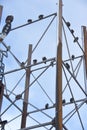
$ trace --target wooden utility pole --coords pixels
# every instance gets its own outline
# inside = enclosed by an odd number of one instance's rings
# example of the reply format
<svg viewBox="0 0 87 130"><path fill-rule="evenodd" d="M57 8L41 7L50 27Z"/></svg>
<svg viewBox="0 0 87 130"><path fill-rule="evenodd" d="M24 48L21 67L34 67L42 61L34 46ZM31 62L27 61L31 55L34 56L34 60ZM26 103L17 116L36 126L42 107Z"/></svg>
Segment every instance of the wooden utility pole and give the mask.
<svg viewBox="0 0 87 130"><path fill-rule="evenodd" d="M59 6L58 15L59 13L58 18L58 40L57 51L56 66L56 115L55 124L56 130L62 130L62 0L59 0Z"/></svg>
<svg viewBox="0 0 87 130"><path fill-rule="evenodd" d="M23 108L22 118L21 123L21 128L25 128L26 127L27 113L28 101L29 95L29 91L30 77L30 67L26 69L26 76L25 89L24 97ZM32 47L31 43L29 46L28 59L27 65L30 65L31 63Z"/></svg>
<svg viewBox="0 0 87 130"><path fill-rule="evenodd" d="M0 5L0 23L1 21L2 14L3 6Z"/></svg>
<svg viewBox="0 0 87 130"><path fill-rule="evenodd" d="M2 101L3 100L3 94L4 94L4 85L3 85L2 80L0 80L0 113L1 113ZM0 5L0 22L1 22L2 10L3 10L3 6ZM0 54L0 65L2 64L2 60L1 59L2 59L2 56L1 56L2 54ZM0 66L0 69L2 69L2 67ZM0 71L0 72L2 72ZM1 52L0 52L1 53ZM2 77L2 76L1 76Z"/></svg>
<svg viewBox="0 0 87 130"><path fill-rule="evenodd" d="M86 82L85 90L87 94L87 27L83 26L83 36L84 48L85 56L84 54L85 66L85 70L86 74L85 72Z"/></svg>

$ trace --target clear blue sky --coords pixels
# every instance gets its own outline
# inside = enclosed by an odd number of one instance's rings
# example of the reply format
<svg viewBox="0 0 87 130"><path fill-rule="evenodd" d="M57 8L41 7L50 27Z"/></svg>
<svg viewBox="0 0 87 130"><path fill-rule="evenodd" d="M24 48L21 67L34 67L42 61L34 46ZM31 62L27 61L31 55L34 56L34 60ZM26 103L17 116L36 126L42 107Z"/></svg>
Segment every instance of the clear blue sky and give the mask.
<svg viewBox="0 0 87 130"><path fill-rule="evenodd" d="M56 0L43 0L45 1L37 0L10 0L12 1L6 0L0 0L0 5L3 5L3 11L0 30L1 31L5 23L5 18L9 15L13 15L14 19L12 23L12 28L14 28L20 25L27 23L28 18L29 19L36 20L41 13L45 16L54 13L58 11L58 1ZM33 49L43 33L45 29L48 25L51 19L49 17L49 19L21 28L10 32L6 38L4 40L7 46L10 46L13 53L18 59L21 62L25 62L27 58L28 48L28 44L33 44ZM67 20L65 21L70 21L71 25L71 27L75 30L75 34L79 37L80 44L82 44L81 41L82 38L81 33L81 26L83 25L87 26L87 13L86 15L87 9L87 1L85 0L63 0L63 17ZM39 63L45 55L48 59L56 56L57 35L57 19L55 19L49 30L47 32L46 36L41 40L40 44L35 51L32 56L32 60L37 59ZM53 101L54 104L55 102L55 66L53 70L53 68L51 68L39 79L39 83L41 84ZM43 108L46 103L47 103L51 106L53 105L43 93L41 89L38 86L38 84L34 84L30 90L30 99L29 99L31 103L39 108ZM12 90L21 77L24 73L26 71L20 71L22 72L12 73L10 74L5 77L6 81L6 85L7 89ZM8 58L4 58L5 68L5 72L18 68L19 68L19 66L10 53L8 53ZM10 120L17 115L21 113L14 107L10 109L3 115L2 120ZM20 119L22 118L19 118L11 123L10 123L6 126L6 130L16 130L21 127L20 126ZM15 94L19 94L23 91L25 84L25 76L20 83L18 85L14 92ZM78 117L75 117L78 124L79 125L73 125L71 129L72 120L73 120L73 124L77 122L74 121L73 118L67 126L70 130L76 129L78 130L82 130L78 122L79 122ZM42 121L43 122L44 120L48 121L48 118L45 118L42 113L41 115L35 115L31 116ZM74 48L72 44L71 46L72 52L76 53L76 57L80 55L80 53L82 54L80 49L77 50L78 47ZM11 104L4 98L3 109L2 107L2 112ZM22 101L18 100L16 104L22 108ZM50 115L50 116L54 117L54 109L53 111L49 111ZM84 121L87 116L87 112L85 115L83 112L82 117ZM36 76L42 72L38 70L37 74L35 71L34 75ZM35 110L33 107L29 106L29 108L28 108L30 111ZM10 97L14 102L15 97L16 96L12 95ZM32 121L29 117L29 123L34 124L33 119ZM78 92L74 92L76 97L77 93L80 93L79 89ZM31 82L35 79L31 76ZM68 99L67 94L66 92L65 96L68 101ZM40 128L38 130L43 130L46 128ZM81 80L81 76L78 76L78 79ZM65 109L64 111L65 113L69 110ZM67 56L67 52L65 52L64 55L66 54ZM79 95L79 97L82 98L80 94ZM27 121L27 126L29 126L28 123ZM72 39L70 37L69 40L71 40ZM85 120L84 124L86 124ZM83 68L82 71L83 73ZM82 81L83 83L83 78Z"/></svg>

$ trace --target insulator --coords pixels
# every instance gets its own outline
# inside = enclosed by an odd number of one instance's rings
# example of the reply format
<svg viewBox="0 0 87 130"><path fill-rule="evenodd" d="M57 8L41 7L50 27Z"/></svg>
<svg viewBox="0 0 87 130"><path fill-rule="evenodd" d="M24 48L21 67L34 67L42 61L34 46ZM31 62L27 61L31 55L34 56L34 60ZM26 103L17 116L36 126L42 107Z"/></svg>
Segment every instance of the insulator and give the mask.
<svg viewBox="0 0 87 130"><path fill-rule="evenodd" d="M4 86L1 80L0 81L0 96L1 96L3 89L4 91Z"/></svg>
<svg viewBox="0 0 87 130"><path fill-rule="evenodd" d="M74 31L74 30L72 29L70 30L73 35Z"/></svg>
<svg viewBox="0 0 87 130"><path fill-rule="evenodd" d="M25 63L23 61L21 64L21 67L24 67Z"/></svg>
<svg viewBox="0 0 87 130"><path fill-rule="evenodd" d="M39 15L38 17L39 19L43 19L43 16L45 15Z"/></svg>
<svg viewBox="0 0 87 130"><path fill-rule="evenodd" d="M5 130L5 125L7 124L7 120L3 120L5 121L0 121L1 129L1 130Z"/></svg>
<svg viewBox="0 0 87 130"><path fill-rule="evenodd" d="M87 100L85 102L87 105Z"/></svg>
<svg viewBox="0 0 87 130"><path fill-rule="evenodd" d="M11 15L7 16L7 17L5 21L7 23L11 23L13 21L13 17L14 16Z"/></svg>
<svg viewBox="0 0 87 130"><path fill-rule="evenodd" d="M11 46L8 46L7 49L8 52L11 48Z"/></svg>
<svg viewBox="0 0 87 130"><path fill-rule="evenodd" d="M1 38L0 36L0 42L4 41L3 40L2 36Z"/></svg>
<svg viewBox="0 0 87 130"><path fill-rule="evenodd" d="M16 100L18 100L22 98L22 95L20 94L18 95L16 95Z"/></svg>
<svg viewBox="0 0 87 130"><path fill-rule="evenodd" d="M37 63L37 59L34 59L33 62L33 64L36 64Z"/></svg>
<svg viewBox="0 0 87 130"><path fill-rule="evenodd" d="M11 24L8 23L3 27L2 32L2 33L6 35L10 32L11 28Z"/></svg>
<svg viewBox="0 0 87 130"><path fill-rule="evenodd" d="M9 98L9 95L7 94L6 93L5 97Z"/></svg>
<svg viewBox="0 0 87 130"><path fill-rule="evenodd" d="M55 117L52 121L52 124L55 128L56 126L56 121Z"/></svg>
<svg viewBox="0 0 87 130"><path fill-rule="evenodd" d="M73 103L74 102L74 98L70 98L70 102Z"/></svg>
<svg viewBox="0 0 87 130"><path fill-rule="evenodd" d="M69 69L70 69L70 66L67 62L66 64L66 68Z"/></svg>
<svg viewBox="0 0 87 130"><path fill-rule="evenodd" d="M69 28L70 26L70 22L66 22L66 24Z"/></svg>
<svg viewBox="0 0 87 130"><path fill-rule="evenodd" d="M3 64L1 60L0 63L0 81L4 80L3 79L4 71L5 66L4 63Z"/></svg>
<svg viewBox="0 0 87 130"><path fill-rule="evenodd" d="M64 98L62 101L62 104L65 104L66 102L66 100Z"/></svg>
<svg viewBox="0 0 87 130"><path fill-rule="evenodd" d="M78 42L78 39L80 38L76 37L75 36L74 42Z"/></svg>
<svg viewBox="0 0 87 130"><path fill-rule="evenodd" d="M72 58L73 61L75 58L75 56L73 54L71 58Z"/></svg>
<svg viewBox="0 0 87 130"><path fill-rule="evenodd" d="M48 109L49 106L48 102L45 106L45 109Z"/></svg>
<svg viewBox="0 0 87 130"><path fill-rule="evenodd" d="M46 65L46 61L48 59L45 57L42 58L42 59Z"/></svg>
<svg viewBox="0 0 87 130"><path fill-rule="evenodd" d="M28 19L27 21L28 23L32 23L32 19Z"/></svg>
<svg viewBox="0 0 87 130"><path fill-rule="evenodd" d="M54 66L54 62L52 60L51 63L50 63L52 67Z"/></svg>

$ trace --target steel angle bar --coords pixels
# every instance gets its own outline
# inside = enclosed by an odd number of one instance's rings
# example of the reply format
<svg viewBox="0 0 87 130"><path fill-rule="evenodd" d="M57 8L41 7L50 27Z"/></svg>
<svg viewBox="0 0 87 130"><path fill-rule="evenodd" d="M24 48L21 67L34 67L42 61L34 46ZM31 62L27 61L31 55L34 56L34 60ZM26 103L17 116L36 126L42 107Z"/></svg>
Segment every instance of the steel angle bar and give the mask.
<svg viewBox="0 0 87 130"><path fill-rule="evenodd" d="M42 111L47 111L47 110L55 108L53 107L55 106L51 106L46 109L46 108L39 109L37 108L36 110L28 112L27 115L39 112L43 113L43 114L52 119L52 117L51 116L47 116L49 115Z"/></svg>
<svg viewBox="0 0 87 130"><path fill-rule="evenodd" d="M26 87L26 89L20 94L23 94L28 88L29 87L31 87L37 80L49 67L49 66L45 69L44 70L44 71L38 75L36 79L33 81L32 82L28 87Z"/></svg>
<svg viewBox="0 0 87 130"><path fill-rule="evenodd" d="M10 123L20 117L22 114L21 114L17 116L8 121L8 123Z"/></svg>
<svg viewBox="0 0 87 130"><path fill-rule="evenodd" d="M37 47L44 36L48 30L54 20L56 16L55 15L49 24L40 38L36 45L32 51L33 54L34 51Z"/></svg>
<svg viewBox="0 0 87 130"><path fill-rule="evenodd" d="M4 95L10 102L11 104L12 102L12 106L13 105L21 112L23 111L15 104L16 103L12 101L8 96Z"/></svg>
<svg viewBox="0 0 87 130"><path fill-rule="evenodd" d="M41 123L37 120L31 116L29 114L29 117L39 125L43 124L45 122ZM47 130L50 130L45 126L41 126L43 127ZM34 126L36 125L35 123Z"/></svg>
<svg viewBox="0 0 87 130"><path fill-rule="evenodd" d="M76 109L74 108L73 110L66 115L63 119L64 120L69 116L70 116L64 123L65 125L68 121L69 120L72 118L72 115L73 117L76 112ZM87 100L87 99L85 100L80 104L77 106L78 111L82 106Z"/></svg>
<svg viewBox="0 0 87 130"><path fill-rule="evenodd" d="M47 122L42 124L36 125L34 125L26 128L20 129L17 130L28 130L37 128L45 126L52 125L52 122Z"/></svg>
<svg viewBox="0 0 87 130"><path fill-rule="evenodd" d="M62 62L65 67L72 77L79 87L86 96L87 96L86 92L85 91L77 80L74 76L69 69L68 70L64 62Z"/></svg>
<svg viewBox="0 0 87 130"><path fill-rule="evenodd" d="M72 61L70 53L70 48L69 50L68 42L65 30L64 26L61 27L63 27L63 31L66 44L68 55L70 60L71 68L74 75L74 71Z"/></svg>
<svg viewBox="0 0 87 130"><path fill-rule="evenodd" d="M37 110L30 112L27 113L28 115L36 112L40 112L51 119L53 119L51 116L44 112L44 110L52 109L54 107L50 107L47 109L42 109L44 108L40 109L38 108L30 103L28 104Z"/></svg>
<svg viewBox="0 0 87 130"><path fill-rule="evenodd" d="M68 28L74 39L76 38L74 34L75 33L71 33L71 29L67 26L67 23L65 19L64 18L63 16L62 18L64 22ZM84 50L83 49L77 39L76 41L77 43L81 50L82 50L83 54L85 54Z"/></svg>
<svg viewBox="0 0 87 130"><path fill-rule="evenodd" d="M37 22L48 18L53 16L57 16L57 13L52 13L54 14L51 14L47 16L43 17L43 19L39 19L35 20L30 23L27 23L19 26L12 29L10 30L12 31L26 26Z"/></svg>
<svg viewBox="0 0 87 130"><path fill-rule="evenodd" d="M51 106L47 109L44 108L40 109L35 106L32 104L27 102L28 104L29 105L35 109L36 109L36 110L28 112L27 111L27 115L37 112L40 112L51 119L53 119L51 116L44 112L44 110L46 110L54 108L56 106ZM25 100L23 99L22 99L23 101Z"/></svg>
<svg viewBox="0 0 87 130"><path fill-rule="evenodd" d="M51 64L41 67L34 69L31 70L31 73L36 71L39 70L44 69L49 66L50 66L54 67L53 66L57 64L55 63L54 63L51 65Z"/></svg>
<svg viewBox="0 0 87 130"><path fill-rule="evenodd" d="M82 57L74 70L74 74L76 72L75 76L76 78L79 71L81 65L82 59ZM62 92L63 94L68 84L66 82L66 84ZM69 83L72 78L72 76L71 76L68 81ZM77 73L76 71L77 69Z"/></svg>
<svg viewBox="0 0 87 130"><path fill-rule="evenodd" d="M5 75L15 72L26 69L30 67L36 66L42 64L43 63L44 65L44 61L42 61L38 62L38 63L25 66L22 67L17 69L12 70L5 72L4 71L4 75ZM45 62L55 61L56 59L54 58L56 57L45 60Z"/></svg>
<svg viewBox="0 0 87 130"><path fill-rule="evenodd" d="M76 59L83 58L85 56L83 55L75 57L74 56L74 61ZM71 58L69 59L67 59L63 61L64 63L71 60Z"/></svg>
<svg viewBox="0 0 87 130"><path fill-rule="evenodd" d="M45 90L42 86L38 80L37 81L37 82L40 87L49 100L52 104L54 104L52 100ZM37 78L33 75L35 74L32 74L33 78L35 79Z"/></svg>
<svg viewBox="0 0 87 130"><path fill-rule="evenodd" d="M24 73L16 84L11 91L10 90L9 97L12 93L13 95L13 92L21 81L24 77L25 75L25 73Z"/></svg>
<svg viewBox="0 0 87 130"><path fill-rule="evenodd" d="M7 52L8 50L11 55L12 55L19 65L21 65L21 63L18 59L12 52L9 48L4 42L5 41L1 41L1 42L3 45L7 50Z"/></svg>
<svg viewBox="0 0 87 130"><path fill-rule="evenodd" d="M13 105L16 101L16 99L6 108L0 115L1 116Z"/></svg>
<svg viewBox="0 0 87 130"><path fill-rule="evenodd" d="M75 106L76 111L80 122L81 124L82 129L84 130L84 128L80 114L77 108L77 106L73 93L68 80L66 73L64 69L63 67L63 69L64 73L66 78L69 89L72 97L74 99L73 102Z"/></svg>
<svg viewBox="0 0 87 130"><path fill-rule="evenodd" d="M84 101L86 102L87 100L87 98L83 98L85 99L81 99L74 101L77 103ZM67 102L62 105L64 106L69 105L74 103L72 102Z"/></svg>

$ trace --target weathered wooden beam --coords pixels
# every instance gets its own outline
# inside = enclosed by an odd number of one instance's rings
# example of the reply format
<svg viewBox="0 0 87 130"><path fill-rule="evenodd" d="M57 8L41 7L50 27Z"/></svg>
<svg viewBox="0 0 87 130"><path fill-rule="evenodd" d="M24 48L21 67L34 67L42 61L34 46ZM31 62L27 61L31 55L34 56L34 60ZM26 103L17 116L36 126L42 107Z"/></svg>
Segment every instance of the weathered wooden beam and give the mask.
<svg viewBox="0 0 87 130"><path fill-rule="evenodd" d="M84 62L85 60L84 64L84 68L86 73L85 74L85 80L87 80L87 27L83 26L82 29L83 27L83 42L85 55L84 56ZM85 90L87 94L87 81L86 83Z"/></svg>
<svg viewBox="0 0 87 130"><path fill-rule="evenodd" d="M21 122L21 128L25 128L26 127L27 113L28 101L29 95L29 91L30 77L30 67L26 69L26 75L25 88L24 98L23 107L22 117ZM27 65L30 65L31 63L32 47L31 43L29 46L28 59Z"/></svg>
<svg viewBox="0 0 87 130"><path fill-rule="evenodd" d="M59 0L59 5L58 9L59 7L58 14L59 14L58 17L58 40L57 51L56 66L56 117L55 124L56 130L62 130L63 126L62 128L62 0Z"/></svg>
<svg viewBox="0 0 87 130"><path fill-rule="evenodd" d="M2 14L3 8L3 7L4 6L0 5L0 23L1 21Z"/></svg>

